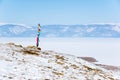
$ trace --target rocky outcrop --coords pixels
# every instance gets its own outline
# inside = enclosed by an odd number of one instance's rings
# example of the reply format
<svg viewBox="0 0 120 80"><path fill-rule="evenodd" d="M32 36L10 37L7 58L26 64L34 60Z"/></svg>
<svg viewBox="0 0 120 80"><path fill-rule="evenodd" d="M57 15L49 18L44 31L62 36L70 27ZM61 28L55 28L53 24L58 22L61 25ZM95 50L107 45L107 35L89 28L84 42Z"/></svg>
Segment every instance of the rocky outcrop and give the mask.
<svg viewBox="0 0 120 80"><path fill-rule="evenodd" d="M80 58L86 61L91 62L98 62L95 58L91 57L77 57Z"/></svg>

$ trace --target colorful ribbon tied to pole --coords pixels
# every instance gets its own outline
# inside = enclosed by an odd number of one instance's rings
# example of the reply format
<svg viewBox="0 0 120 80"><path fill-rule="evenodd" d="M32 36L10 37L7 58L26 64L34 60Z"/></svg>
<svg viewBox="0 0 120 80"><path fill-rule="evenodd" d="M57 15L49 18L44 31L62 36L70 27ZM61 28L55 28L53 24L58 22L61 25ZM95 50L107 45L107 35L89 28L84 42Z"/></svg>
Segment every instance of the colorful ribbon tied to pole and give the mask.
<svg viewBox="0 0 120 80"><path fill-rule="evenodd" d="M39 46L39 42L40 32L40 24L38 24L38 31L36 41L36 46L38 47Z"/></svg>

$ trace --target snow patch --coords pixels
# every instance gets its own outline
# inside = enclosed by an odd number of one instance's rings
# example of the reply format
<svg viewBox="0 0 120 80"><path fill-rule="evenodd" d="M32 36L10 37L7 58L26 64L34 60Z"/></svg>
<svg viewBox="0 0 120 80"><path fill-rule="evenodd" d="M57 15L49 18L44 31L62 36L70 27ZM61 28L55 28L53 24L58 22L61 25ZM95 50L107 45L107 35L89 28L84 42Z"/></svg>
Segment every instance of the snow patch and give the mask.
<svg viewBox="0 0 120 80"><path fill-rule="evenodd" d="M95 30L96 29L92 27L90 28L89 28L85 31L90 32L91 32Z"/></svg>
<svg viewBox="0 0 120 80"><path fill-rule="evenodd" d="M75 56L71 55L63 54L52 51L45 51L37 50L37 47L33 46L25 47L20 46L22 45L17 45L13 43L8 43L10 44L0 44L0 79L3 80L3 79L6 80L12 79L15 80L17 79L22 80L27 80L31 79L36 80L58 80L56 79L63 80L114 80L118 79L114 77L116 75L112 73L111 72L104 69L100 67L88 62L81 59ZM30 53L32 52L33 54L29 54L28 51L26 55L26 52L23 50L29 50ZM34 53L35 51L35 54L38 53L38 55L34 55Z"/></svg>
<svg viewBox="0 0 120 80"><path fill-rule="evenodd" d="M120 33L120 26L116 26L112 27L112 30L116 31Z"/></svg>
<svg viewBox="0 0 120 80"><path fill-rule="evenodd" d="M25 31L26 29L22 27L18 26L14 26L13 28L9 28L10 32L17 34L19 34Z"/></svg>

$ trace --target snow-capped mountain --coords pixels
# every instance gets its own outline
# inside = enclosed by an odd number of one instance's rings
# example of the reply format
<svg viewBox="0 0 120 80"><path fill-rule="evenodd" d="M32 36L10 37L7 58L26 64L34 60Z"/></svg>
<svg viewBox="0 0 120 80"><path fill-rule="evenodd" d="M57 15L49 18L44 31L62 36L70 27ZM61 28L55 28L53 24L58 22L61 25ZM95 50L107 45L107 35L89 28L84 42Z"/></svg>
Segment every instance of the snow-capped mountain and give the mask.
<svg viewBox="0 0 120 80"><path fill-rule="evenodd" d="M118 80L120 79L119 75L116 74L110 71L95 65L95 64L88 62L78 57L71 55L59 53L52 51L43 51L39 50L34 46L22 47L21 45L17 45L13 43L10 43L6 44L0 44L0 80Z"/></svg>
<svg viewBox="0 0 120 80"><path fill-rule="evenodd" d="M18 25L20 24L16 25L18 24L4 24L0 25L0 37L25 37L29 36L28 37L33 36L37 33L34 33L34 29L31 27L23 25Z"/></svg>
<svg viewBox="0 0 120 80"><path fill-rule="evenodd" d="M41 37L120 37L120 25L110 24L91 24L89 25L45 25L41 26ZM23 25L7 24L2 24L4 25L0 25L0 37L35 37L37 33L37 26L28 27Z"/></svg>

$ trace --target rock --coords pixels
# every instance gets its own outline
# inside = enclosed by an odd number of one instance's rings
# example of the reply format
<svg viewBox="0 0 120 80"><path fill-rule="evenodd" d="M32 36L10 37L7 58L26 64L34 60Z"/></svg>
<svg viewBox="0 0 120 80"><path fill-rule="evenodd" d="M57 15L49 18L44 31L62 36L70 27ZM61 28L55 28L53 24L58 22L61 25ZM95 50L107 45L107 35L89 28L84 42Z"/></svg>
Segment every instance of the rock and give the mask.
<svg viewBox="0 0 120 80"><path fill-rule="evenodd" d="M91 62L98 62L95 58L91 57L77 57L80 58L86 61Z"/></svg>

